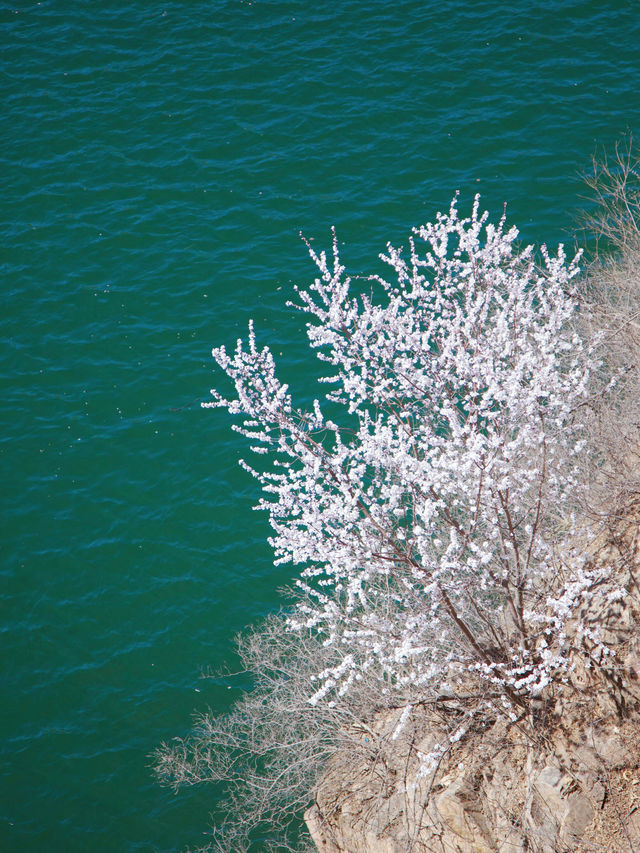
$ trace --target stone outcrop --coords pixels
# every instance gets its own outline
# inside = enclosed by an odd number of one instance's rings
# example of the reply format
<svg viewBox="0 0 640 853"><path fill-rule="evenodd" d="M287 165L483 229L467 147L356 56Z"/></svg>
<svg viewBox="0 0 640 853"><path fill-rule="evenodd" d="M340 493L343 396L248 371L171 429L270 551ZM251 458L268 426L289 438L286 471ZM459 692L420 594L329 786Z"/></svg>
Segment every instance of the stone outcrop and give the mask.
<svg viewBox="0 0 640 853"><path fill-rule="evenodd" d="M598 549L593 560L610 568L607 578L592 589L589 599L568 628L573 666L569 685L554 686L516 722L501 713L475 712L477 697L460 693L413 706L409 715L401 708L382 711L368 725L352 731L352 747L334 756L305 817L314 842L322 853L549 853L637 853L640 847L640 530L636 518L619 525ZM602 641L614 654L604 655L585 628L598 628ZM466 731L458 738L459 726L463 720ZM425 772L425 755L432 759Z"/></svg>

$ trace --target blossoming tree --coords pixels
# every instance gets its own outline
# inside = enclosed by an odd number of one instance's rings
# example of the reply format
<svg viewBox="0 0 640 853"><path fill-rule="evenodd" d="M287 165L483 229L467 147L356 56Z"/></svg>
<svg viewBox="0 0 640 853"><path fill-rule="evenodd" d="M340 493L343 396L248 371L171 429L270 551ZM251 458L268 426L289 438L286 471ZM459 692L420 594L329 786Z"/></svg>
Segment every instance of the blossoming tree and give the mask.
<svg viewBox="0 0 640 853"><path fill-rule="evenodd" d="M579 482L577 463L583 444L580 417L594 363L570 323L578 307L572 285L579 257L568 260L561 246L554 256L543 247L538 265L532 247L518 248L516 228L490 224L476 197L470 217L460 218L455 198L448 212L413 232L406 251L389 246L383 258L390 275L350 278L340 262L335 234L332 258L308 248L320 274L310 287L297 289L296 307L306 315L309 342L327 368L328 394L305 412L294 406L288 386L278 380L271 350L258 347L252 324L246 342L239 340L233 355L221 347L212 350L215 360L236 386L229 398L214 391L209 407L225 407L240 419L235 428L249 439L260 463L241 463L259 480L264 494L258 506L268 512L276 561L298 565L298 596L286 623L291 632L317 632L337 653L337 663L315 674L308 701L332 703L363 677L380 678L381 690L443 691L473 673L499 694L511 715L565 668L561 630L589 576L576 557L569 568L555 546L554 525L561 515L568 531Z"/></svg>

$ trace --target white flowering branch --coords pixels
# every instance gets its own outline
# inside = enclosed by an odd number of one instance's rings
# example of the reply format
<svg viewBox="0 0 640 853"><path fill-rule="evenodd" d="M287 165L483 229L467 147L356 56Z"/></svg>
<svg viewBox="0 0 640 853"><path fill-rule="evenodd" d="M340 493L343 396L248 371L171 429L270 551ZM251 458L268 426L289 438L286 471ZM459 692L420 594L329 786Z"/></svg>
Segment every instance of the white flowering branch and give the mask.
<svg viewBox="0 0 640 853"><path fill-rule="evenodd" d="M391 276L352 280L340 262L335 233L331 258L308 247L320 275L307 289L298 288L296 307L306 315L309 342L328 369L329 394L307 412L294 408L288 387L279 382L270 349L258 349L251 325L247 344L240 340L232 357L220 346L213 356L236 386L230 399L214 391L210 407L224 407L242 419L235 428L249 439L255 454L270 456L274 463L256 468L243 463L262 485L263 497L257 505L269 513L276 562L299 565L299 597L287 622L290 631L315 631L340 652L340 664L318 673L312 704L343 694L366 672L378 675L386 690L414 685L417 691L472 672L503 692L512 707L539 693L564 664L561 647L550 648L584 588L583 574L558 587L550 583L561 568L549 521L558 512L570 522L578 480L576 463L584 445L578 411L587 396L593 361L570 325L578 306L572 290L579 257L568 260L561 245L554 256L543 245L539 267L531 246L518 249L516 228L490 224L476 197L470 218L459 218L456 198L448 211L412 233L407 252L390 246L383 257Z"/></svg>

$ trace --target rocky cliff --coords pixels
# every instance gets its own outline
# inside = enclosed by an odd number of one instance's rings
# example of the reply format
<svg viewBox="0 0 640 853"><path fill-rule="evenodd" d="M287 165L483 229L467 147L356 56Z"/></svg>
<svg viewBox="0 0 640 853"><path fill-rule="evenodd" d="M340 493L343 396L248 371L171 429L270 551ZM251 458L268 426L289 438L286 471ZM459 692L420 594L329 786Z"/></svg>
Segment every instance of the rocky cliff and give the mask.
<svg viewBox="0 0 640 853"><path fill-rule="evenodd" d="M403 709L382 710L366 725L352 731L353 748L334 756L305 817L315 844L322 853L588 853L630 853L640 848L640 512L637 506L593 549L593 561L607 568L606 579L593 586L583 608L570 625L572 665L568 682L553 685L515 721L499 711L474 714L477 703L471 683L466 693L460 691ZM466 732L458 740L450 734L464 717ZM431 769L425 773L425 756L431 756Z"/></svg>

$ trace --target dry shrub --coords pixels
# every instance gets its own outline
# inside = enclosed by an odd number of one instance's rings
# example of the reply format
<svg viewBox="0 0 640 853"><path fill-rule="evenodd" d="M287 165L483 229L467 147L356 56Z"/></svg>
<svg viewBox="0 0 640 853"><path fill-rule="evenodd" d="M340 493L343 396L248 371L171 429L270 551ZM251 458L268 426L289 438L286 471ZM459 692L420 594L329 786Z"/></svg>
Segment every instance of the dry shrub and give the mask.
<svg viewBox="0 0 640 853"><path fill-rule="evenodd" d="M205 714L196 719L189 735L161 745L154 755L156 772L161 783L178 788L184 785L224 783L226 795L216 809L227 818L215 827L208 850L229 853L243 851L314 851L301 817L330 757L338 752L346 757L362 748L361 735L369 730L366 720L386 706L375 679L361 682L356 690L333 704L309 705L308 698L313 677L319 667L335 665L336 650L325 646L316 634L293 634L285 629L285 613L273 615L238 638L238 651L245 677L249 673L255 682L227 715Z"/></svg>
<svg viewBox="0 0 640 853"><path fill-rule="evenodd" d="M596 252L583 277L581 291L583 302L580 333L586 340L596 344L602 362L599 375L595 379L590 405L585 408L592 453L584 458L591 464L585 475L585 492L589 510L602 519L613 518L640 490L640 154L629 135L616 145L612 157L605 152L594 158L592 172L585 178L596 206L585 219L585 228L595 238Z"/></svg>

